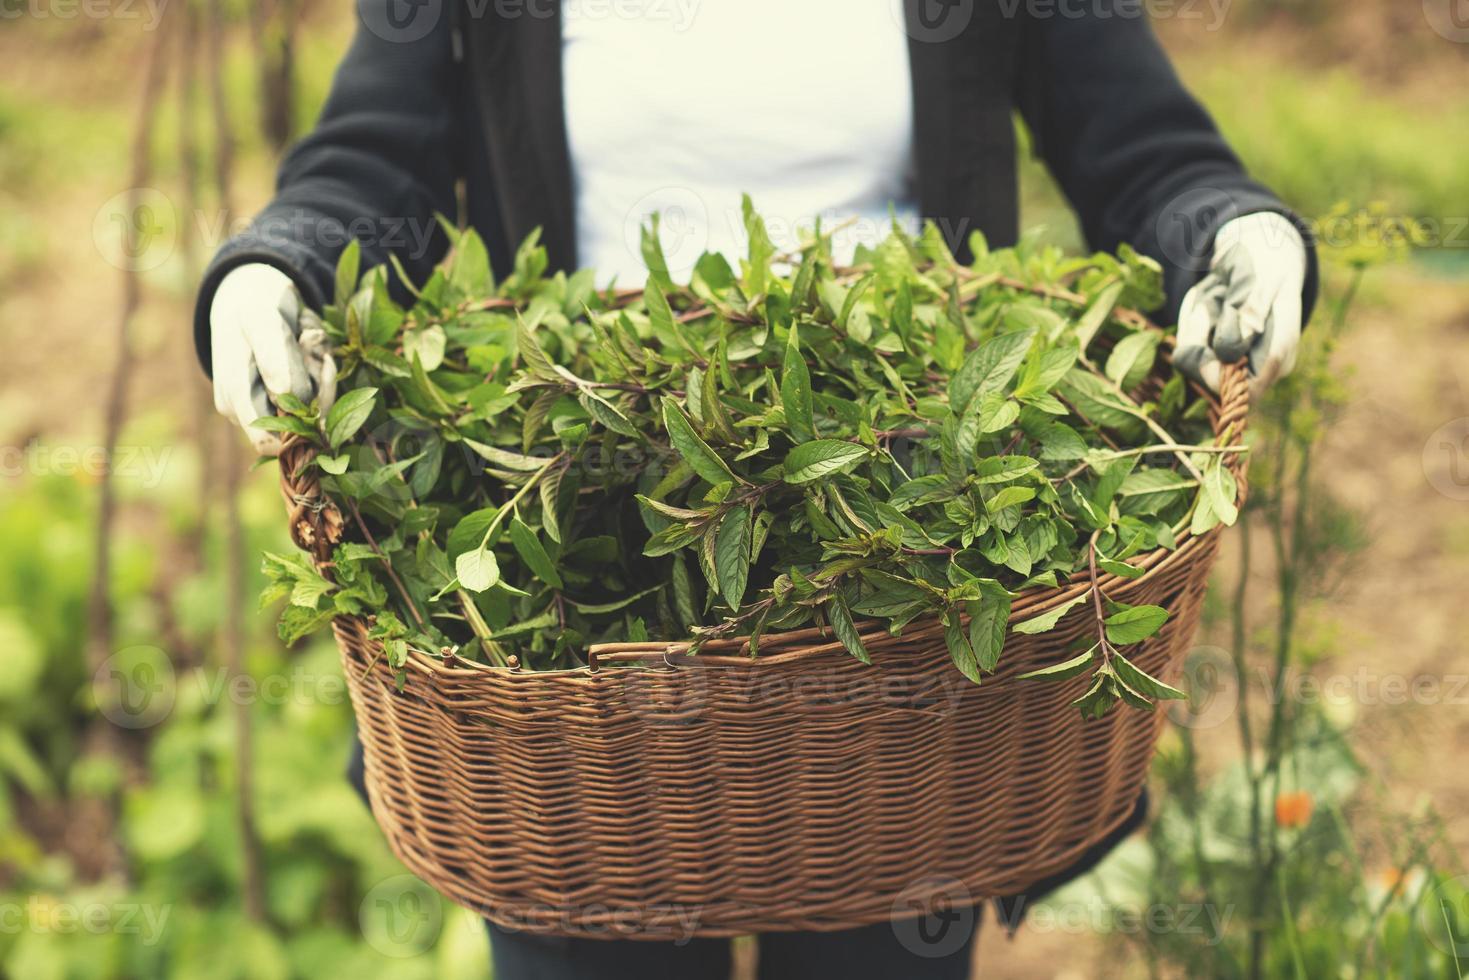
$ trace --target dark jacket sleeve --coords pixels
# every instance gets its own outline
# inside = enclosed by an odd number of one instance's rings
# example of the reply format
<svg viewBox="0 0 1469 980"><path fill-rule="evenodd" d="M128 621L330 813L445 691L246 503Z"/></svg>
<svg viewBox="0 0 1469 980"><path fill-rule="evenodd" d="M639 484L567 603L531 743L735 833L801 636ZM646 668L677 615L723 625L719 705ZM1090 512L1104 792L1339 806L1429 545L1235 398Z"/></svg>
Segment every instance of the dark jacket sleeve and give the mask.
<svg viewBox="0 0 1469 980"><path fill-rule="evenodd" d="M210 369L209 309L215 291L227 271L246 263L268 263L290 275L308 305L317 308L331 301L337 257L353 237L361 244L363 270L386 261L394 253L419 282L443 252L445 241L434 215L456 218L455 183L462 169L463 91L454 52L453 4L439 0L405 5L395 0L358 0L356 36L335 77L317 127L288 153L280 166L275 197L244 231L228 241L214 257L203 278L195 305L195 345L206 372Z"/></svg>
<svg viewBox="0 0 1469 980"><path fill-rule="evenodd" d="M1150 27L1145 5L1124 0L1095 0L1087 4L1059 5L1047 17L1034 16L1026 26L1021 108L1038 150L1078 214L1089 246L1110 251L1125 241L1162 264L1167 298L1159 317L1164 323L1175 323L1184 293L1207 273L1216 231L1230 219L1251 213L1276 212L1288 217L1300 230L1309 255L1302 314L1308 319L1317 293L1317 263L1310 229L1267 189L1250 178L1202 106L1184 89Z"/></svg>

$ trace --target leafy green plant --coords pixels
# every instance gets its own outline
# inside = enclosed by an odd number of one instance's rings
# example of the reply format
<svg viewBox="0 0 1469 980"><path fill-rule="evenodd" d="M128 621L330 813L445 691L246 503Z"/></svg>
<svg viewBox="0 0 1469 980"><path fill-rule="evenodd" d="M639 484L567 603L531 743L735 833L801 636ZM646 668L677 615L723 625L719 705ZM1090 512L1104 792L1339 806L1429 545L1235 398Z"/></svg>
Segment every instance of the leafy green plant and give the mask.
<svg viewBox="0 0 1469 980"><path fill-rule="evenodd" d="M1189 398L1183 377L1154 369L1168 337L1133 310L1162 300L1157 264L1131 251L1073 259L1050 247L992 251L975 235L973 263L960 265L931 226L916 240L898 231L838 269L819 233L795 254L779 255L747 200L748 258L737 272L719 255L703 255L686 285L672 282L653 226L643 245L651 277L645 291L595 291L591 272L545 277L546 257L533 236L519 251L512 274L497 284L476 234L455 232L451 255L402 308L389 296L386 268L360 276L355 248L344 253L325 326L336 345L342 395L326 412L289 398L263 425L313 442L322 486L350 529L326 579L301 555L268 555L269 601L289 597L280 630L289 641L342 614L370 615L389 661L400 666L410 649L543 668L573 667L588 640L745 636L752 656L765 632L822 623L861 661L874 628L898 632L920 616L939 616L956 666L975 683L999 663L1014 595L1082 579L1094 586L1075 601L1013 626L1018 633L1042 633L1083 602L1096 614L1096 642L1038 679L1093 673L1081 712L1100 716L1120 699L1140 709L1179 693L1143 673L1119 650L1152 636L1168 617L1162 608L1109 602L1096 585L1100 574L1141 575L1131 559L1236 518L1231 435L1215 442L1201 400Z"/></svg>
<svg viewBox="0 0 1469 980"><path fill-rule="evenodd" d="M1324 317L1307 331L1298 368L1252 408L1252 491L1235 538L1241 551L1233 582L1217 588L1227 606L1228 656L1203 655L1190 673L1191 709L1162 740L1154 769L1163 800L1145 838L1128 844L1089 881L1053 899L1065 904L1094 888L1116 922L1143 909L1168 911L1175 927L1132 930L1153 975L1172 975L1163 967L1177 967L1191 977L1462 977L1466 966L1464 880L1443 822L1426 805L1404 812L1362 763L1331 699L1291 696L1289 680L1330 655L1303 642L1302 619L1362 543L1362 533L1317 467L1321 439L1347 402L1347 388L1331 360L1366 269L1406 250L1403 238L1385 238L1326 253L1337 284ZM1205 739L1227 720L1238 732L1237 759L1211 772L1203 759Z"/></svg>
<svg viewBox="0 0 1469 980"><path fill-rule="evenodd" d="M402 980L484 976L484 930L478 919L436 898L422 910L430 923L406 939L374 935L389 914L373 902L374 889L405 874L343 775L354 726L335 649L325 640L286 651L258 620L247 640L251 685L237 689L214 662L192 659L208 649L227 597L217 560L192 570L179 559L199 532L192 483L176 479L127 498L134 520L119 531L112 587L123 660L130 650L148 649L168 668L152 695L168 706L150 727L128 729L121 758L85 756L81 737L104 692L82 656L94 505L89 476L30 474L10 481L0 499L0 544L9 559L0 568L0 633L9 659L0 681L0 904L7 916L0 937L0 976L41 978L182 976L227 978L308 977L337 972ZM246 915L233 775L239 764L232 711L234 697L245 696L256 721L257 770L258 828L267 884L264 924ZM286 547L275 480L262 470L246 488L249 548ZM119 874L97 877L88 871L88 853L106 844L87 825L88 803L103 794L120 800L117 845L126 859ZM170 426L130 433L172 447L180 437ZM202 522L208 554L223 553L219 523Z"/></svg>

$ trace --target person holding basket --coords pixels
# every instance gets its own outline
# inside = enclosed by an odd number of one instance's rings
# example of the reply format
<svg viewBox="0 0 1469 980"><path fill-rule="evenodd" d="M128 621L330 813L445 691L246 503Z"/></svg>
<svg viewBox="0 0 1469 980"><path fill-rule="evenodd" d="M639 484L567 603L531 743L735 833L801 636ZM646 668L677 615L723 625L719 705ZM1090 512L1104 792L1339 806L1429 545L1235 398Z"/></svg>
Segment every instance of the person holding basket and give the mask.
<svg viewBox="0 0 1469 980"><path fill-rule="evenodd" d="M516 244L538 228L554 269L594 268L600 285L637 286L646 276L639 239L654 214L672 273L687 272L703 251L742 254L741 194L751 194L783 249L820 218L838 263L883 238L890 223L933 221L961 262L974 231L999 247L1018 238L1016 115L1079 217L1088 246L1109 250L1127 242L1162 266L1166 296L1159 322L1179 325L1175 364L1210 388L1217 388L1222 364L1247 358L1256 391L1289 372L1317 290L1316 260L1306 225L1245 172L1202 107L1183 89L1151 31L1144 4L1099 0L1083 6L983 0L643 0L607 5L573 0L357 0L358 28L316 127L284 158L275 197L244 231L224 244L205 273L197 301L194 336L220 411L240 424L264 455L279 450L277 435L252 427L280 394L311 400L322 383L319 331L303 331L303 320L331 297L337 258L350 240L360 243L364 268L393 260L419 282L445 252L440 214L478 231L496 269L509 268ZM972 909L916 925L910 920L828 933L771 933L760 939L761 977L967 977L979 915ZM502 978L724 977L730 972L729 943L702 937L673 942L537 937L491 926L495 975ZM1007 913L1094 865L1146 816L1143 798L1128 823L1067 872L1001 905Z"/></svg>

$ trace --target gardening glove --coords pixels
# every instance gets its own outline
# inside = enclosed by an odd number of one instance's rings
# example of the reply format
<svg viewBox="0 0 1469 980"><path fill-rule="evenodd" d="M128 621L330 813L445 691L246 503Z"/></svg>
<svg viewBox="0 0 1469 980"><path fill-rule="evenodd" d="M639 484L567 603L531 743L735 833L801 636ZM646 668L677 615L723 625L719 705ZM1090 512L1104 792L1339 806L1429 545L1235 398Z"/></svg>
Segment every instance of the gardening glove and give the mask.
<svg viewBox="0 0 1469 980"><path fill-rule="evenodd" d="M1214 391L1218 390L1221 366L1248 356L1254 398L1294 367L1302 326L1302 298L1308 257L1299 230L1283 215L1268 212L1245 215L1225 223L1217 232L1209 273L1186 294L1180 308L1175 365Z"/></svg>
<svg viewBox="0 0 1469 980"><path fill-rule="evenodd" d="M242 426L257 451L264 455L277 455L281 446L280 435L254 427L255 420L273 413L272 400L287 392L308 403L315 394L320 396L320 412L325 414L335 397L336 370L325 333L315 312L304 308L292 280L277 268L259 263L243 265L227 273L217 288L210 306L212 376L216 409Z"/></svg>

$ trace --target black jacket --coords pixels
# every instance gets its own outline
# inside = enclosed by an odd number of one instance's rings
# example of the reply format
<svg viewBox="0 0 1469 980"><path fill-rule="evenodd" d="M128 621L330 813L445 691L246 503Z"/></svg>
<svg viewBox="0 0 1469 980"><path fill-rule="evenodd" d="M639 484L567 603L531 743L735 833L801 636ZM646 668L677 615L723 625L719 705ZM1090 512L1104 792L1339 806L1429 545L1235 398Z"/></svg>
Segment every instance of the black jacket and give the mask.
<svg viewBox="0 0 1469 980"><path fill-rule="evenodd" d="M506 270L515 244L539 226L554 269L576 267L572 177L562 107L560 0L358 0L359 28L316 129L293 149L281 165L277 196L246 231L223 246L206 272L196 307L195 330L200 358L209 369L208 312L214 289L227 270L247 262L267 262L291 275L308 303L318 308L331 295L336 258L350 235L362 243L364 268L385 262L392 251L419 282L444 251L433 215L457 216L481 232L495 268ZM1168 300L1160 318L1172 323L1184 293L1206 272L1215 232L1227 219L1252 212L1275 211L1293 218L1309 243L1309 232L1270 192L1249 178L1200 105L1182 88L1150 29L1142 0L906 0L914 97L917 184L921 212L935 221L961 256L970 231L980 229L994 246L1013 243L1017 235L1015 112L1025 119L1036 147L1075 208L1090 246L1109 250L1126 241L1163 264ZM999 905L1012 929L1028 900L1088 869L1144 819L1146 793L1129 818L1073 868ZM1316 261L1311 253L1304 300L1308 316L1316 293ZM821 112L793 95L791 112ZM361 791L360 743L350 772ZM455 184L463 180L463 214Z"/></svg>
<svg viewBox="0 0 1469 980"><path fill-rule="evenodd" d="M572 178L562 104L560 0L358 0L359 27L316 128L289 153L280 168L277 195L246 231L224 244L206 272L196 306L195 335L202 363L209 368L208 309L222 275L244 262L266 262L287 272L313 307L330 298L336 257L350 236L361 241L365 267L385 262L391 251L420 282L444 251L433 215L459 216L484 236L495 269L506 269L515 244L540 226L553 268L576 268ZM1012 244L1017 235L1015 112L1024 117L1039 152L1077 212L1089 245L1104 250L1127 241L1164 265L1168 301L1159 317L1173 323L1184 293L1206 272L1215 232L1229 218L1274 210L1293 218L1309 242L1309 231L1269 191L1248 177L1202 107L1183 89L1152 32L1141 0L906 0L914 102L917 187L921 213L935 220L961 256L970 231L980 229L994 245ZM1308 317L1316 294L1316 261L1311 254L1304 299ZM791 112L821 112L794 95ZM464 213L455 186L462 179Z"/></svg>

